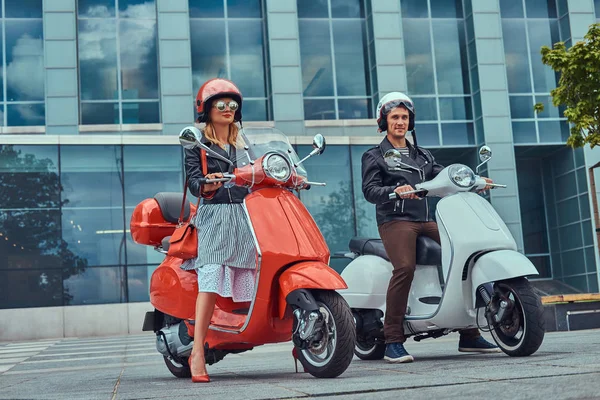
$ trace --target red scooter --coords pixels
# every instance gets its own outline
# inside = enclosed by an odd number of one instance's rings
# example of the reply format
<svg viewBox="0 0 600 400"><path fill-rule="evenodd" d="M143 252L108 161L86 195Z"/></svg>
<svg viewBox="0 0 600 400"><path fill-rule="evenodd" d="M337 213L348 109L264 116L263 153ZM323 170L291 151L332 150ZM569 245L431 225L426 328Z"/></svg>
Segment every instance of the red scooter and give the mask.
<svg viewBox="0 0 600 400"><path fill-rule="evenodd" d="M324 137L319 134L314 137L313 151L301 161L286 136L280 131L270 128L244 128L239 135L246 145L237 151L237 159L233 163L200 143L201 133L196 127L185 127L180 134L180 142L186 148L204 148L208 156L224 160L234 167L233 173L207 182L223 181L225 186L236 185L250 188L244 204L257 249L257 270L254 297L251 302L240 303L218 296L205 344L206 363L210 365L222 360L227 354L245 352L263 344L293 341L293 358L299 359L305 371L318 378L337 377L345 371L352 360L355 340L355 325L349 306L336 290L348 288L345 282L329 265L330 252L321 232L307 209L293 192L324 184L308 182L302 161L322 153L326 146ZM164 261L153 273L150 284L150 302L156 309L146 314L143 330L156 332L157 348L171 373L178 377L191 377L187 360L193 345L193 322L198 288L196 271L181 270L182 259L166 256ZM153 246L166 255L169 237L176 228L183 194L159 193L154 198L145 200L136 207L131 219L131 234L136 243ZM193 204L185 204L185 220L196 211Z"/></svg>

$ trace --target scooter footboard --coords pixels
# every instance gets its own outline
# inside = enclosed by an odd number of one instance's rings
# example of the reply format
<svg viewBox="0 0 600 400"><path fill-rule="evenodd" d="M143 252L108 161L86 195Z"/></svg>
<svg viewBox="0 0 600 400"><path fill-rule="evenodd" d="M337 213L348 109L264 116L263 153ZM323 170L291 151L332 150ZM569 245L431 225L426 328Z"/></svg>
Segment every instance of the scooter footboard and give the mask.
<svg viewBox="0 0 600 400"><path fill-rule="evenodd" d="M300 289L311 289L332 290L347 289L346 283L338 273L327 265L319 261L308 261L295 264L283 272L279 279L279 316L283 319L287 305L286 297L295 290Z"/></svg>
<svg viewBox="0 0 600 400"><path fill-rule="evenodd" d="M475 308L477 288L482 284L505 280L513 278L535 275L539 275L538 271L529 259L522 254L513 250L497 250L483 255L476 261L471 271L472 293L473 305Z"/></svg>

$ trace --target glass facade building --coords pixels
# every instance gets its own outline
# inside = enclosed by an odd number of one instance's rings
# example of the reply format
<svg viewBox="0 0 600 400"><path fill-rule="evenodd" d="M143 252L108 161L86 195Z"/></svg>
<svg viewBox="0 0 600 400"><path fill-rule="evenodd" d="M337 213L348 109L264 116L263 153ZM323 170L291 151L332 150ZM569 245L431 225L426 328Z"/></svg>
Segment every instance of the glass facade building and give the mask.
<svg viewBox="0 0 600 400"><path fill-rule="evenodd" d="M418 144L431 150L441 164L460 162L475 167L478 147L487 143L495 155L483 172L509 188L486 195L514 234L520 250L530 258L540 272L539 281L557 280L574 292L598 292L599 275L597 190L600 150L566 148L569 127L561 109L552 106L549 94L559 77L541 62L540 47L564 40L569 45L582 39L589 25L600 20L600 0L315 0L0 0L1 77L0 160L0 309L10 309L147 302L149 278L163 255L132 241L128 225L133 209L140 201L162 191L179 192L184 182L183 152L177 141L178 131L195 120L194 97L201 84L211 77L225 77L239 85L244 96L244 126L274 126L288 135L302 157L310 151L313 133L323 133L329 144L324 154L305 162L311 180L328 183L300 195L328 241L332 253L345 251L352 236L378 237L374 205L365 202L361 189L361 155L382 140L375 121L375 107L380 97L391 91L405 91L416 103ZM332 255L331 265L340 271L348 261ZM547 105L543 113L535 114L532 106L539 101Z"/></svg>

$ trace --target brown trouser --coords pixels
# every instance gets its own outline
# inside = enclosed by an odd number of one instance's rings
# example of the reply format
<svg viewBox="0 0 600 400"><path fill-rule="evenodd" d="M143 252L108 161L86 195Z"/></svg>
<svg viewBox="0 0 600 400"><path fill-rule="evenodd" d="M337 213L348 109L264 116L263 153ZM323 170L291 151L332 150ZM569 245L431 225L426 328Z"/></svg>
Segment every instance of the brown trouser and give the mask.
<svg viewBox="0 0 600 400"><path fill-rule="evenodd" d="M416 264L416 244L418 236L422 235L427 236L440 243L440 238L436 223L432 222L390 221L379 226L379 232L384 246L393 266L393 273L389 283L386 300L386 308L384 324L385 343L405 343L403 322L405 317L410 287L414 276ZM474 328L460 331L461 337L476 337L480 335L478 329Z"/></svg>

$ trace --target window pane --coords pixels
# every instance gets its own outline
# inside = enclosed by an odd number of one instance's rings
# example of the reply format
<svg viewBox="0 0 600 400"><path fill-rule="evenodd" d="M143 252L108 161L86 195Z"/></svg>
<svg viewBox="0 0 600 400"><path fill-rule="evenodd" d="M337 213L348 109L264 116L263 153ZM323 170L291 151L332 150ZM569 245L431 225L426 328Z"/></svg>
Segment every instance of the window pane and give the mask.
<svg viewBox="0 0 600 400"><path fill-rule="evenodd" d="M434 82L432 52L429 30L429 21L425 20L409 19L403 19L403 27L404 37L410 37L411 40L404 41L406 60L406 67L408 87L409 94L435 94Z"/></svg>
<svg viewBox="0 0 600 400"><path fill-rule="evenodd" d="M297 0L297 9L299 18L328 18L328 9L327 0Z"/></svg>
<svg viewBox="0 0 600 400"><path fill-rule="evenodd" d="M41 20L22 20L20 21L5 21L6 37L6 75L7 101L44 100L44 79L43 26Z"/></svg>
<svg viewBox="0 0 600 400"><path fill-rule="evenodd" d="M120 59L121 63L122 95L122 99L155 99L159 98L158 89L157 29L156 20L120 20Z"/></svg>
<svg viewBox="0 0 600 400"><path fill-rule="evenodd" d="M558 23L555 21L547 21L541 20L539 21L528 21L529 39L530 43L531 55L535 92L549 92L556 87L558 76L552 69L542 63L541 58L540 50L543 44L552 48L553 44L560 41L558 30Z"/></svg>
<svg viewBox="0 0 600 400"><path fill-rule="evenodd" d="M145 302L149 301L149 291L150 281L152 274L157 267L157 265L151 265L147 266L127 267L127 274L128 296L128 302Z"/></svg>
<svg viewBox="0 0 600 400"><path fill-rule="evenodd" d="M244 100L242 109L243 119L245 121L268 121L267 110L267 100Z"/></svg>
<svg viewBox="0 0 600 400"><path fill-rule="evenodd" d="M228 18L262 18L261 0L227 0Z"/></svg>
<svg viewBox="0 0 600 400"><path fill-rule="evenodd" d="M41 126L45 125L45 104L9 104L6 106L7 110L7 126Z"/></svg>
<svg viewBox="0 0 600 400"><path fill-rule="evenodd" d="M569 17L567 14L566 16L565 16L559 20L559 28L561 41L565 41L567 39L571 37L571 33Z"/></svg>
<svg viewBox="0 0 600 400"><path fill-rule="evenodd" d="M115 0L77 0L78 10L78 14L80 17L101 18L115 17Z"/></svg>
<svg viewBox="0 0 600 400"><path fill-rule="evenodd" d="M21 271L27 269L35 269L60 268L63 260L73 258L73 254L63 245L60 234L60 223L61 213L59 209L28 211L24 210L14 211L0 211L0 249L2 256L0 260L0 270L11 269L17 269Z"/></svg>
<svg viewBox="0 0 600 400"><path fill-rule="evenodd" d="M0 101L4 101L4 79L0 79ZM4 120L3 116L4 114L4 110L2 106L0 106L0 126L4 125ZM3 62L1 66L0 64L0 73L2 77L5 76L4 67ZM0 43L4 43L4 39L2 29L0 29ZM0 56L3 60L3 46L0 46Z"/></svg>
<svg viewBox="0 0 600 400"><path fill-rule="evenodd" d="M123 267L106 267L102 268L87 268L85 272L73 277L64 280L64 286L71 298L66 304L70 305L106 304L115 303L121 303L126 301L124 284L125 276Z"/></svg>
<svg viewBox="0 0 600 400"><path fill-rule="evenodd" d="M60 208L60 194L61 187L58 175L58 146L25 146L3 145L0 149L0 197L0 209L11 208Z"/></svg>
<svg viewBox="0 0 600 400"><path fill-rule="evenodd" d="M191 18L224 18L224 4L223 0L189 0L189 13Z"/></svg>
<svg viewBox="0 0 600 400"><path fill-rule="evenodd" d="M239 21L229 24L229 37L231 73L231 78L240 89L244 97L266 97L266 91L264 57L263 27L262 20L255 20L253 21Z"/></svg>
<svg viewBox="0 0 600 400"><path fill-rule="evenodd" d="M455 98L440 98L440 108L441 120L473 120L472 112L471 99L468 97L457 97Z"/></svg>
<svg viewBox="0 0 600 400"><path fill-rule="evenodd" d="M42 18L42 0L5 0L5 18Z"/></svg>
<svg viewBox="0 0 600 400"><path fill-rule="evenodd" d="M331 12L332 18L364 18L364 10L363 1L359 0L331 0Z"/></svg>
<svg viewBox="0 0 600 400"><path fill-rule="evenodd" d="M548 143L549 142L564 143L569 136L569 128L566 121L538 121L538 125L540 138L540 141Z"/></svg>
<svg viewBox="0 0 600 400"><path fill-rule="evenodd" d="M534 101L544 104L544 111L537 114L538 118L560 118L564 117L564 106L555 107L552 103L551 97L547 96L536 96Z"/></svg>
<svg viewBox="0 0 600 400"><path fill-rule="evenodd" d="M224 21L205 21L194 20L190 21L191 31L192 72L193 76L193 88L199 88L206 80L217 77L227 78L227 74L225 54L226 49L225 30L225 25Z"/></svg>
<svg viewBox="0 0 600 400"><path fill-rule="evenodd" d="M338 102L339 115L339 119L366 119L371 118L370 112L371 108L371 103L369 99L339 99Z"/></svg>
<svg viewBox="0 0 600 400"><path fill-rule="evenodd" d="M510 96L510 103L511 117L512 119L527 118L534 118L534 105L531 96Z"/></svg>
<svg viewBox="0 0 600 400"><path fill-rule="evenodd" d="M557 16L560 17L568 13L568 0L558 0L557 3L557 9L558 11ZM599 2L600 0L595 0L595 2Z"/></svg>
<svg viewBox="0 0 600 400"><path fill-rule="evenodd" d="M550 256L539 256L533 257L529 256L530 261L532 262L539 273L539 276L536 278L550 278L552 274L551 275Z"/></svg>
<svg viewBox="0 0 600 400"><path fill-rule="evenodd" d="M452 145L475 144L473 123L447 123L442 125L442 136L444 145Z"/></svg>
<svg viewBox="0 0 600 400"><path fill-rule="evenodd" d="M438 124L430 124L416 123L416 130L417 144L424 147L431 146L439 146L440 144Z"/></svg>
<svg viewBox="0 0 600 400"><path fill-rule="evenodd" d="M365 40L365 30L364 21L360 20L352 21L338 20L340 21L333 21L333 35L335 56L336 72L337 92L339 96L362 96L370 94L367 85L367 78L365 68L365 63L367 56L367 50Z"/></svg>
<svg viewBox="0 0 600 400"><path fill-rule="evenodd" d="M119 108L118 103L85 103L83 101L80 105L81 109L81 125L118 124L119 124Z"/></svg>
<svg viewBox="0 0 600 400"><path fill-rule="evenodd" d="M401 3L401 12L403 18L428 18L428 10L427 1L419 0L402 0Z"/></svg>
<svg viewBox="0 0 600 400"><path fill-rule="evenodd" d="M160 123L160 108L158 102L146 102L134 103L126 102L122 104L122 108L123 124L137 124Z"/></svg>
<svg viewBox="0 0 600 400"><path fill-rule="evenodd" d="M68 298L68 293L63 290L63 274L61 270L38 269L27 271L22 270L0 271L0 292L2 295L0 298L0 309L38 307L63 306L63 298Z"/></svg>
<svg viewBox="0 0 600 400"><path fill-rule="evenodd" d="M527 18L542 18L546 19L551 18L557 18L556 9L556 4L554 0L525 0L526 8Z"/></svg>
<svg viewBox="0 0 600 400"><path fill-rule="evenodd" d="M351 177L350 172L351 167L348 146L331 146L327 149L330 158L315 158L305 165L310 181L326 182L328 186L320 187L318 191L303 191L299 196L313 216L327 242L331 252L347 250L349 241L355 234L354 212ZM312 146L298 146L298 154L307 154L312 150Z"/></svg>
<svg viewBox="0 0 600 400"><path fill-rule="evenodd" d="M434 22L433 27L438 93L443 94L458 94L469 93L468 63L467 58L466 43L464 35L464 23L461 21L454 21L440 20Z"/></svg>
<svg viewBox="0 0 600 400"><path fill-rule="evenodd" d="M600 18L600 0L594 0L596 15L597 18Z"/></svg>
<svg viewBox="0 0 600 400"><path fill-rule="evenodd" d="M299 35L301 59L301 65L303 84L303 92L304 96L331 96L334 94L333 87L333 81L330 38L329 27L329 22L325 21L307 21L299 20Z"/></svg>
<svg viewBox="0 0 600 400"><path fill-rule="evenodd" d="M108 19L100 20L79 20L79 27L78 45L79 51L81 96L82 100L93 100L114 99L118 98L117 79L116 25L115 20Z"/></svg>
<svg viewBox="0 0 600 400"><path fill-rule="evenodd" d="M523 0L500 0L500 9L502 18L524 18L523 5Z"/></svg>
<svg viewBox="0 0 600 400"><path fill-rule="evenodd" d="M154 0L119 0L119 17L124 18L154 19L156 19L156 8Z"/></svg>
<svg viewBox="0 0 600 400"><path fill-rule="evenodd" d="M416 114L418 115L418 121L435 121L438 119L437 114L437 109L436 98L432 97L426 98L412 97L415 107Z"/></svg>
<svg viewBox="0 0 600 400"><path fill-rule="evenodd" d="M362 164L361 160L364 153L373 146L351 146L352 158L352 164L354 199L356 213L357 235L361 237L379 238L379 234L376 221L375 205L366 201L362 192L362 181L361 176L362 172Z"/></svg>
<svg viewBox="0 0 600 400"><path fill-rule="evenodd" d="M462 0L430 0L431 6L431 10L432 18L462 18ZM424 0L423 3L427 3Z"/></svg>
<svg viewBox="0 0 600 400"><path fill-rule="evenodd" d="M535 122L512 122L513 139L515 143L537 143L537 139L535 127Z"/></svg>
<svg viewBox="0 0 600 400"><path fill-rule="evenodd" d="M329 100L304 99L304 108L305 120L323 120L336 119L335 103L333 99Z"/></svg>
<svg viewBox="0 0 600 400"><path fill-rule="evenodd" d="M526 36L524 20L502 20L502 27L504 38L504 49L506 61L509 93L527 93L531 92L530 72L528 58L526 42L524 39Z"/></svg>

